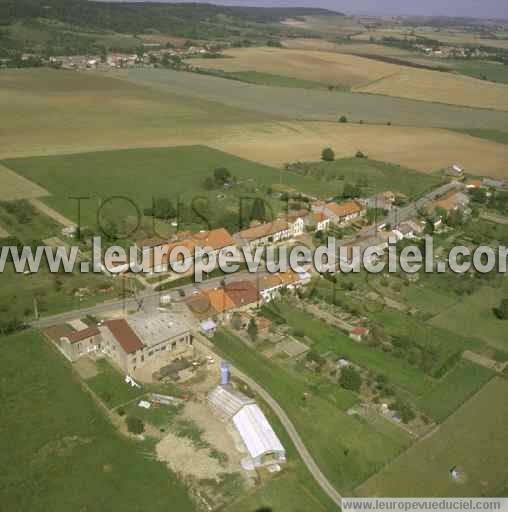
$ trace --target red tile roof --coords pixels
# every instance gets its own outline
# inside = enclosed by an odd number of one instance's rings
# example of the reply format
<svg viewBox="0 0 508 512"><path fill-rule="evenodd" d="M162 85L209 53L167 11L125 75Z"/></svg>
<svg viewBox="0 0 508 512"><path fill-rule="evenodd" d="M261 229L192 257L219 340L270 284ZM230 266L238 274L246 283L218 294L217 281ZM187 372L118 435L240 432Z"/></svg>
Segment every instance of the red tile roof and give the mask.
<svg viewBox="0 0 508 512"><path fill-rule="evenodd" d="M108 320L104 325L109 328L110 331L126 353L130 354L143 349L144 347L143 343L132 329L126 320L122 319L118 319L116 320Z"/></svg>
<svg viewBox="0 0 508 512"><path fill-rule="evenodd" d="M222 288L216 288L218 289L208 290L205 293L208 298L209 302L213 309L219 313L223 313L230 310L235 309L235 304Z"/></svg>
<svg viewBox="0 0 508 512"><path fill-rule="evenodd" d="M274 221L256 226L242 231L238 234L242 239L248 242L277 234L290 228L288 224L285 220L279 219L274 220Z"/></svg>
<svg viewBox="0 0 508 512"><path fill-rule="evenodd" d="M315 221L315 222L319 223L325 221L329 218L324 212L313 212L312 214Z"/></svg>
<svg viewBox="0 0 508 512"><path fill-rule="evenodd" d="M333 212L337 217L345 217L350 215L357 214L361 213L361 207L357 202L353 201L347 201L339 204L332 202L326 204L326 208Z"/></svg>
<svg viewBox="0 0 508 512"><path fill-rule="evenodd" d="M219 250L231 246L235 245L233 238L227 230L223 228L201 232L183 232L177 234L178 238L183 239L188 239L195 243L198 247L211 247L215 250Z"/></svg>
<svg viewBox="0 0 508 512"><path fill-rule="evenodd" d="M95 326L92 326L82 330L73 332L67 335L66 336L71 343L75 343L95 336L98 336L100 333L99 329Z"/></svg>
<svg viewBox="0 0 508 512"><path fill-rule="evenodd" d="M256 303L259 297L258 292L256 286L252 282L248 281L238 281L236 282L227 284L225 287L225 291L229 298L232 300L236 307L242 307L247 305Z"/></svg>
<svg viewBox="0 0 508 512"><path fill-rule="evenodd" d="M370 330L364 327L358 326L356 327L355 327L351 330L351 334L358 335L366 335L369 331Z"/></svg>

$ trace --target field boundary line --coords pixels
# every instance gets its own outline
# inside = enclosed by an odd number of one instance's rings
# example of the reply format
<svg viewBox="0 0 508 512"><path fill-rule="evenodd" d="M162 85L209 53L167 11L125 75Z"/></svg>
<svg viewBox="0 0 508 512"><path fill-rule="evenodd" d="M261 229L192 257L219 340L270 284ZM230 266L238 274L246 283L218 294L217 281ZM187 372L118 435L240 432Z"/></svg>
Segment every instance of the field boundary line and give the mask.
<svg viewBox="0 0 508 512"><path fill-rule="evenodd" d="M30 199L40 197L46 197L50 195L49 191L31 180L19 174L5 165L3 162L0 162L0 181L1 187L0 200L9 201L13 201L25 199Z"/></svg>
<svg viewBox="0 0 508 512"><path fill-rule="evenodd" d="M396 457L383 466L379 470L357 486L354 490L356 496L356 491L370 480L395 463L405 454L441 430L442 426L449 421L463 408L472 400L490 383L495 379L500 377L498 375L494 374L491 379L484 383L476 392L471 395L451 414L441 423L437 424L434 428L404 450Z"/></svg>
<svg viewBox="0 0 508 512"><path fill-rule="evenodd" d="M65 227L70 227L75 228L76 224L66 217L49 206L44 203L40 200L36 198L30 198L29 201L31 205L39 211Z"/></svg>

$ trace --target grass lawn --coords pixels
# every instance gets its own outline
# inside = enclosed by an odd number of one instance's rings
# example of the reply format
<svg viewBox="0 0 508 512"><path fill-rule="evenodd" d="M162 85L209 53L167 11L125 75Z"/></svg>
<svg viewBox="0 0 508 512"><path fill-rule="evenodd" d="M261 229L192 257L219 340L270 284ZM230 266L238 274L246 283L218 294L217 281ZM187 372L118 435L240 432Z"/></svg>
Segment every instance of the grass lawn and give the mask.
<svg viewBox="0 0 508 512"><path fill-rule="evenodd" d="M144 422L149 423L157 428L167 430L170 425L172 425L178 415L181 411L181 406L172 405L156 407L153 406L149 409L145 409L138 406L138 401L136 401L123 408L127 416L131 416L139 418Z"/></svg>
<svg viewBox="0 0 508 512"><path fill-rule="evenodd" d="M98 371L97 375L87 380L87 383L90 387L109 408L114 408L141 397L147 392L144 388L133 388L124 382L122 374L105 359L97 361L96 366Z"/></svg>
<svg viewBox="0 0 508 512"><path fill-rule="evenodd" d="M167 197L173 199L175 203L178 198L190 209L192 199L199 196L213 200L220 191L207 192L203 187L204 178L212 176L215 168L226 167L244 186L227 194L227 200L219 204L238 209L240 205L239 195L252 197L266 188L280 182L282 171L203 146L184 146L178 147L95 152L70 155L27 158L6 161L6 166L37 183L43 183L53 196L43 198L45 202L71 219L77 221L77 201L69 198L80 196L91 198L82 202L81 212L82 224L96 227L98 207L107 199L115 197L104 209L101 217L103 224L111 219L117 222L126 217L137 218L136 205L140 213L151 206L153 197ZM312 178L284 172L284 184L302 192L324 196L329 193L329 184ZM195 208L202 212L202 204L196 204Z"/></svg>
<svg viewBox="0 0 508 512"><path fill-rule="evenodd" d="M506 335L507 321L499 320L493 313L493 308L498 306L502 299L506 297L507 292L506 287L498 288L484 287L462 300L454 306L431 320L432 325L451 331L465 337L472 337L480 339L496 349L508 352L508 340Z"/></svg>
<svg viewBox="0 0 508 512"><path fill-rule="evenodd" d="M212 341L221 355L258 382L277 400L294 423L297 430L323 472L340 491L347 492L380 469L410 444L410 439L403 431L387 422L371 424L359 418L349 416L338 408L327 396L313 390L299 374L289 372L271 362L227 331L221 330L215 336ZM306 401L303 397L304 393L310 394Z"/></svg>
<svg viewBox="0 0 508 512"><path fill-rule="evenodd" d="M442 422L452 413L457 409L493 377L495 372L466 360L463 360L426 394L418 401L418 408L437 422Z"/></svg>
<svg viewBox="0 0 508 512"><path fill-rule="evenodd" d="M130 512L145 510L148 502L152 511L168 511L168 503L180 512L195 510L183 486L165 465L146 455L150 448L147 443L130 441L120 436L89 395L81 388L64 359L37 332L27 331L0 340L1 395L3 410L0 426L0 498L3 509L24 512L66 512L70 510L83 510L103 511L120 510Z"/></svg>
<svg viewBox="0 0 508 512"><path fill-rule="evenodd" d="M361 496L437 496L441 497L464 496L504 496L508 479L508 467L506 463L506 447L508 443L508 430L506 426L508 419L508 380L495 378L445 422L435 433L414 445L395 461L356 490ZM449 471L455 466L464 474L464 481L460 483L455 482L450 478Z"/></svg>

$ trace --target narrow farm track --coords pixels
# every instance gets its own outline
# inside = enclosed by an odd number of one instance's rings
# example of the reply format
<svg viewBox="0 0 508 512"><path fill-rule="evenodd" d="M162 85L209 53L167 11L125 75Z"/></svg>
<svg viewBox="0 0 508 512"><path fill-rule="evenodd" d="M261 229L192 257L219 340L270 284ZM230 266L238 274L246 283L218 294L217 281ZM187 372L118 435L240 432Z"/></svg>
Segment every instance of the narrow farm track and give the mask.
<svg viewBox="0 0 508 512"><path fill-rule="evenodd" d="M54 220L65 227L76 227L76 224L63 215L47 205L38 199L33 198L28 200L32 205L32 206L38 210L42 213Z"/></svg>
<svg viewBox="0 0 508 512"><path fill-rule="evenodd" d="M322 489L337 506L340 507L342 498L341 496L321 471L314 459L306 447L304 443L290 419L278 403L266 390L245 374L235 368L232 368L232 373L243 381L267 403L281 422L288 434L307 468Z"/></svg>

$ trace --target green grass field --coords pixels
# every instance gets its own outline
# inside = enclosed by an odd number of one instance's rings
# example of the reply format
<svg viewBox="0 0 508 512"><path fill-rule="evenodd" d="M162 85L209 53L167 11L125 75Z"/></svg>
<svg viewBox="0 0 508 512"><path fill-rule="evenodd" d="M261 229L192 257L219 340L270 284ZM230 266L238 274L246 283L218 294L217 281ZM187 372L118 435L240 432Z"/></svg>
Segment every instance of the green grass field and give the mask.
<svg viewBox="0 0 508 512"><path fill-rule="evenodd" d="M493 377L495 372L466 360L463 360L438 383L418 401L419 409L436 421L441 423Z"/></svg>
<svg viewBox="0 0 508 512"><path fill-rule="evenodd" d="M508 113L461 107L455 107L427 102L372 95L333 91L303 90L295 88L260 86L209 76L166 70L131 70L128 76L132 83L147 85L157 91L169 92L189 97L221 103L231 107L246 109L266 115L287 117L293 119L331 121L345 114L352 123L362 120L366 123L383 124L390 122L395 125L465 129L463 128L506 129L508 122Z"/></svg>
<svg viewBox="0 0 508 512"><path fill-rule="evenodd" d="M339 491L347 492L379 470L410 444L410 440L406 433L386 421L370 423L360 418L349 416L338 408L324 393L314 390L300 374L288 371L267 360L253 349L247 347L243 342L227 331L219 331L213 339L214 346L226 359L260 383L277 400L294 423L299 433L316 460L321 469ZM302 396L306 391L310 397L305 401Z"/></svg>
<svg viewBox="0 0 508 512"><path fill-rule="evenodd" d="M120 436L92 399L80 386L67 363L38 333L28 331L0 339L0 368L2 376L1 394L3 410L0 425L0 481L0 500L4 509L22 512L35 512L81 510L108 511L120 509L129 512L145 510L148 502L152 511L168 511L168 503L180 512L195 511L184 487L165 466L146 454L150 451L149 443L130 441Z"/></svg>
<svg viewBox="0 0 508 512"><path fill-rule="evenodd" d="M127 217L136 218L136 207L129 202L133 200L141 212L151 205L152 197L171 197L175 203L179 197L188 206L195 196L207 197L216 210L236 207L238 211L240 205L238 196L249 196L261 194L267 187L283 183L285 187L320 197L327 197L334 192L340 194L345 182L355 183L359 180L366 184L365 193L372 193L390 189L409 195L417 195L441 183L441 177L421 173L389 164L362 159L351 159L339 160L330 164L316 164L317 174L308 176L295 172L286 172L203 146L184 146L172 148L135 149L16 159L3 161L7 167L47 189L52 195L42 199L49 205L69 218L77 221L77 200L70 199L77 196L90 198L82 201L81 212L82 224L96 227L98 207L110 197L116 197L105 209L100 221L105 222L110 212L118 222ZM239 181L240 189L226 192L228 200L217 200L218 191L209 192L202 187L205 178L211 176L216 167L227 167Z"/></svg>
<svg viewBox="0 0 508 512"><path fill-rule="evenodd" d="M97 209L107 198L117 197L104 211L109 212L114 209L113 217L118 221L127 216L136 217L136 208L129 201L135 202L140 212L151 205L153 197L169 197L175 202L180 197L189 208L193 197L205 196L214 201L218 191L208 192L203 187L204 178L212 176L215 168L226 167L246 186L239 193L251 196L257 191L284 181L284 185L303 192L324 196L330 192L326 182L292 173L285 173L281 176L282 171L203 146L184 146L174 148L121 150L57 156L27 158L5 161L6 166L37 183L44 183L52 195L43 199L46 203L77 222L77 201L69 198L80 196L91 198L82 202L82 222L93 227L97 224ZM235 202L227 201L229 207L239 207L239 200L237 196Z"/></svg>
<svg viewBox="0 0 508 512"><path fill-rule="evenodd" d="M120 373L105 359L96 362L98 374L87 380L87 383L92 390L105 404L109 408L115 408L125 404L143 396L147 392L141 388L133 388L125 384Z"/></svg>
<svg viewBox="0 0 508 512"><path fill-rule="evenodd" d="M431 320L432 325L451 331L465 337L473 337L481 340L496 349L508 352L508 343L506 333L506 322L497 318L492 309L498 306L507 293L506 287L499 288L484 287L462 300L454 306Z"/></svg>
<svg viewBox="0 0 508 512"><path fill-rule="evenodd" d="M397 165L364 158L337 159L333 162L318 162L309 164L309 174L313 176L319 176L330 183L329 188L330 192L337 190L337 194L341 194L345 183L360 183L363 197L386 191L391 191L412 197L420 195L431 189L436 188L444 182L442 176L423 173Z"/></svg>
<svg viewBox="0 0 508 512"><path fill-rule="evenodd" d="M474 59L458 59L460 60L446 59L446 66L449 66L458 73L480 79L485 79L489 81L503 83L508 83L508 66L504 65L500 63L483 61Z"/></svg>
<svg viewBox="0 0 508 512"><path fill-rule="evenodd" d="M365 496L437 496L442 497L475 496L504 496L508 480L508 467L506 463L506 448L508 441L508 430L506 426L508 419L508 380L495 378L453 415L433 434L416 444L378 474L357 489L355 493ZM463 474L463 482L453 482L449 473L452 467L457 467Z"/></svg>

